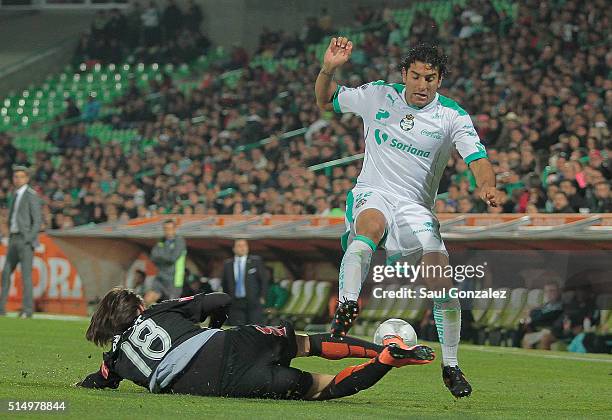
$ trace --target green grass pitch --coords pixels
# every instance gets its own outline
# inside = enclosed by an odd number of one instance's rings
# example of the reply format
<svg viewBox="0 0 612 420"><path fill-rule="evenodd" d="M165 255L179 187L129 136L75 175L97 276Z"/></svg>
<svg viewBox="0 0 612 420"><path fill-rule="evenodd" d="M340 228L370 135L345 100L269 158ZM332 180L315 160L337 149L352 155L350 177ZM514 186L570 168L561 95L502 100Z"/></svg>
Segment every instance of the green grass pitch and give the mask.
<svg viewBox="0 0 612 420"><path fill-rule="evenodd" d="M84 340L87 322L40 319L22 320L0 316L0 397L6 410L6 399L36 401L65 400L69 406L64 414L52 414L58 418L99 419L138 418L154 419L185 418L274 418L279 419L302 418L427 418L431 417L496 418L584 418L589 417L612 418L612 357L604 355L583 355L462 345L460 349L461 366L474 387L473 395L469 399L455 400L441 383L439 362L426 366L410 366L392 371L373 388L348 398L324 402L305 402L217 398L151 394L125 380L117 390L90 390L74 388L70 385L99 368L102 352ZM314 372L335 373L349 365L359 363L357 359L331 361L315 358L295 360L293 366ZM0 411L0 418L24 418L24 414L10 414ZM48 418L49 414L27 415Z"/></svg>

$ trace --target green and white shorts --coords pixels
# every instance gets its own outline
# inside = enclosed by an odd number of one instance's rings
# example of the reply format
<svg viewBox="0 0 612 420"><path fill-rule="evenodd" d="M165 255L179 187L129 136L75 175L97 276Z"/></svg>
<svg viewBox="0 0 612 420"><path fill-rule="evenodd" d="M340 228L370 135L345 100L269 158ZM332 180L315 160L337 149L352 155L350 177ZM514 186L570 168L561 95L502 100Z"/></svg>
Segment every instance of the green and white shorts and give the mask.
<svg viewBox="0 0 612 420"><path fill-rule="evenodd" d="M344 251L356 235L355 228L356 220L365 209L376 209L383 213L386 221L386 228L384 236L378 246L385 249L387 253L387 263L391 264L398 260L407 261L412 264L417 263L424 254L432 252L438 252L448 254L440 234L440 225L432 210L422 205L402 198L384 191L365 187L355 187L348 193L346 214L345 218L346 232L342 238L342 244Z"/></svg>

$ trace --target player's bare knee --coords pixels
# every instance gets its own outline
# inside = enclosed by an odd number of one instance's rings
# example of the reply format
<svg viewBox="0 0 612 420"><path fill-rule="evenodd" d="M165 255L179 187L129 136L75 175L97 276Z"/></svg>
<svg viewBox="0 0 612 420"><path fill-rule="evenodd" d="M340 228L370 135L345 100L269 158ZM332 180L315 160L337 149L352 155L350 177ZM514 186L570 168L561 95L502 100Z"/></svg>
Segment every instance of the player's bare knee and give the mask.
<svg viewBox="0 0 612 420"><path fill-rule="evenodd" d="M363 235L371 239L376 243L380 242L384 234L386 226L386 221L383 213L376 209L365 209L358 217L356 224L356 233L359 235Z"/></svg>
<svg viewBox="0 0 612 420"><path fill-rule="evenodd" d="M423 255L422 260L423 265L427 267L432 266L441 268L425 271L428 273L434 274L425 278L425 283L430 290L444 290L453 287L453 279L449 277L445 277L444 275L436 275L445 273L444 268L449 264L448 257L446 254L439 252L430 252Z"/></svg>
<svg viewBox="0 0 612 420"><path fill-rule="evenodd" d="M304 397L304 399L309 400L316 400L320 395L323 390L328 386L329 386L334 379L334 376L325 374L311 373L313 381L312 386Z"/></svg>
<svg viewBox="0 0 612 420"><path fill-rule="evenodd" d="M296 357L306 357L310 355L310 340L308 336L309 335L299 334L295 334L297 350Z"/></svg>

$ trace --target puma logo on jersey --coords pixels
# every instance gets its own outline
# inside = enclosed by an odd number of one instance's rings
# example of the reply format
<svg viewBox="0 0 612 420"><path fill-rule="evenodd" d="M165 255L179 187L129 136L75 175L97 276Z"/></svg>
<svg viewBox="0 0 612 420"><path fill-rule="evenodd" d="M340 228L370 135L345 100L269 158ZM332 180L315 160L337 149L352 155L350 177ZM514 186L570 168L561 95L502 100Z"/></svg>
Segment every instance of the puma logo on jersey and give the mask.
<svg viewBox="0 0 612 420"><path fill-rule="evenodd" d="M387 94L387 98L391 101L391 105L393 106L395 101L397 100L394 98L393 97L391 94Z"/></svg>
<svg viewBox="0 0 612 420"><path fill-rule="evenodd" d="M380 120L389 118L390 114L388 111L381 108L380 108L377 113L375 118L380 121Z"/></svg>

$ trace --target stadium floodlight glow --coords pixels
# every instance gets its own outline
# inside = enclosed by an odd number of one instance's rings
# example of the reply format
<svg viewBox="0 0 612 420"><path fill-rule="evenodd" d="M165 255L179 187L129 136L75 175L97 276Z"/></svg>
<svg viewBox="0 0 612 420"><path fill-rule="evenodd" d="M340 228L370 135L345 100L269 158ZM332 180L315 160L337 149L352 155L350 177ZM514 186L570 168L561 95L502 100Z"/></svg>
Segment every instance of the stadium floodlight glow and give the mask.
<svg viewBox="0 0 612 420"><path fill-rule="evenodd" d="M87 67L85 63L81 63L79 66L79 70L82 71L86 71L87 69Z"/></svg>
<svg viewBox="0 0 612 420"><path fill-rule="evenodd" d="M28 90L24 90L22 93L22 97L27 98L28 98L30 94Z"/></svg>
<svg viewBox="0 0 612 420"><path fill-rule="evenodd" d="M21 107L17 109L17 114L19 115L23 114L23 107L22 109Z"/></svg>
<svg viewBox="0 0 612 420"><path fill-rule="evenodd" d="M7 108L3 107L4 108L0 109L0 114L1 116L5 116L9 113L8 112Z"/></svg>
<svg viewBox="0 0 612 420"><path fill-rule="evenodd" d="M100 63L96 63L94 66L94 71L99 72L101 69L101 65Z"/></svg>
<svg viewBox="0 0 612 420"><path fill-rule="evenodd" d="M24 99L20 99L18 102L18 104L21 108L22 107L25 105L26 101Z"/></svg>

